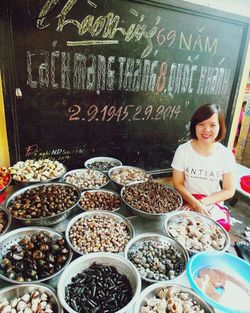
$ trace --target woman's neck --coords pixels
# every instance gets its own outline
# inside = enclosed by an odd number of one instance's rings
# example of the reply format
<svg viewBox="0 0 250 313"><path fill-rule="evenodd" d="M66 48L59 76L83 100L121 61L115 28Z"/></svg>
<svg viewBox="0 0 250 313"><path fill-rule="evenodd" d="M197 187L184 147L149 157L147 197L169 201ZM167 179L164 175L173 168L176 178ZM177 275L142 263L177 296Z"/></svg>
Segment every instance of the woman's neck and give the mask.
<svg viewBox="0 0 250 313"><path fill-rule="evenodd" d="M216 144L214 143L205 143L198 141L200 140L195 139L191 141L191 144L194 150L199 154L204 156L208 156L214 154L216 146Z"/></svg>

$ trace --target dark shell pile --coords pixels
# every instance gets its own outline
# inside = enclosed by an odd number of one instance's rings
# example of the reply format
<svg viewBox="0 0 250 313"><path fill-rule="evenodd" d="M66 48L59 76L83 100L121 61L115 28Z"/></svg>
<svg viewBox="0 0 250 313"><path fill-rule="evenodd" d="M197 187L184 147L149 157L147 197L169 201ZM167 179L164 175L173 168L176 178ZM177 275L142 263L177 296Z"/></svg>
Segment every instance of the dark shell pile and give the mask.
<svg viewBox="0 0 250 313"><path fill-rule="evenodd" d="M120 197L110 192L101 191L91 192L86 191L82 196L79 202L80 206L85 210L87 211L92 210L98 210L96 209L103 210L112 211L119 208L121 206L121 202Z"/></svg>
<svg viewBox="0 0 250 313"><path fill-rule="evenodd" d="M8 217L6 213L4 211L0 210L0 236L3 233L7 226L8 222Z"/></svg>
<svg viewBox="0 0 250 313"><path fill-rule="evenodd" d="M123 195L124 200L132 207L139 210L149 213L165 213L173 211L179 208L181 202L180 197L175 190L170 189L161 184L150 181L144 182L136 184L125 186L124 190Z"/></svg>
<svg viewBox="0 0 250 313"><path fill-rule="evenodd" d="M11 210L11 215L18 218L23 218L27 219L40 218L45 217L54 216L63 212L75 205L78 199L77 191L76 191L75 187L71 187L58 185L45 185L26 190L25 192L15 197L9 205L8 209Z"/></svg>
<svg viewBox="0 0 250 313"><path fill-rule="evenodd" d="M68 260L70 251L69 251L67 243L63 237L56 239L44 232L39 233L29 236L25 236L19 240L17 244L12 245L3 257L0 264L0 269L3 273L3 275L13 280L16 280L20 282L25 281L34 281L48 277L59 271Z"/></svg>
<svg viewBox="0 0 250 313"><path fill-rule="evenodd" d="M132 289L129 281L127 277L119 273L116 267L93 263L90 267L77 274L76 276L72 278L71 283L66 286L65 293L65 300L71 308L80 313L111 313L116 312L128 304L132 298Z"/></svg>

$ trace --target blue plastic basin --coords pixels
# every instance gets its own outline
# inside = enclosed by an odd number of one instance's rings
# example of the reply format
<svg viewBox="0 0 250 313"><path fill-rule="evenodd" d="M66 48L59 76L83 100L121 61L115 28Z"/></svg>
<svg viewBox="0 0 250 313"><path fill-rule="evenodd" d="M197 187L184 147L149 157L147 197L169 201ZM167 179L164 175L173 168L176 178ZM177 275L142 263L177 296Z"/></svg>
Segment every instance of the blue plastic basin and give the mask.
<svg viewBox="0 0 250 313"><path fill-rule="evenodd" d="M240 303L241 299L236 298L234 299L235 303L234 307L227 306L221 304L211 298L204 293L195 282L200 270L206 268L211 268L215 269L220 270L229 275L234 277L244 283L250 292L250 264L236 256L229 254L225 252L201 252L191 257L188 263L187 268L187 276L191 286L204 300L217 310L221 312L230 313L250 313L250 307L246 310L239 310L235 308L236 305Z"/></svg>

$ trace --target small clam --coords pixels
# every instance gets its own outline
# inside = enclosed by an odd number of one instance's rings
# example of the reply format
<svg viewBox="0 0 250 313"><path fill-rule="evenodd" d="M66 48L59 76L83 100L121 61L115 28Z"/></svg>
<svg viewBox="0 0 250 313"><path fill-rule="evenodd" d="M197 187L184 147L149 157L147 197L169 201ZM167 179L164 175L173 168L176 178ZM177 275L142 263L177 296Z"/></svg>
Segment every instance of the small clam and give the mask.
<svg viewBox="0 0 250 313"><path fill-rule="evenodd" d="M21 298L15 298L11 300L10 304L12 308L16 307L17 304L20 299Z"/></svg>
<svg viewBox="0 0 250 313"><path fill-rule="evenodd" d="M48 295L46 293L42 293L41 296L41 301L47 301L48 299Z"/></svg>
<svg viewBox="0 0 250 313"><path fill-rule="evenodd" d="M32 303L31 308L33 312L37 312L38 309L40 305L40 298L34 298L36 299L32 299Z"/></svg>
<svg viewBox="0 0 250 313"><path fill-rule="evenodd" d="M17 260L22 260L24 256L24 251L22 250L18 251L17 251L13 254L12 258L13 256L13 259L19 261Z"/></svg>
<svg viewBox="0 0 250 313"><path fill-rule="evenodd" d="M27 293L23 295L22 300L27 303L28 302L29 302L31 297L30 294Z"/></svg>
<svg viewBox="0 0 250 313"><path fill-rule="evenodd" d="M24 311L27 306L27 303L25 301L21 300L20 300L17 305L17 311Z"/></svg>
<svg viewBox="0 0 250 313"><path fill-rule="evenodd" d="M1 308L1 313L10 313L11 311L11 306L7 304L2 307Z"/></svg>

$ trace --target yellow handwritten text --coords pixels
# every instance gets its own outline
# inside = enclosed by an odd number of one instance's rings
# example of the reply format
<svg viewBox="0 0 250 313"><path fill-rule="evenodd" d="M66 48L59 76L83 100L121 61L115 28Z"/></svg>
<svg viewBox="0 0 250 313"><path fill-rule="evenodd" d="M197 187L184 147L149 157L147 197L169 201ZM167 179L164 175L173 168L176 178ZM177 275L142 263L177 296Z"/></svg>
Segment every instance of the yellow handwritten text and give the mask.
<svg viewBox="0 0 250 313"><path fill-rule="evenodd" d="M147 45L140 56L143 58L147 57L152 52L153 48L152 39L158 29L155 25L149 30L147 25L138 23L139 24L132 23L127 28L119 26L121 21L120 16L110 12L103 16L94 17L93 15L88 15L84 17L82 21L70 18L67 19L67 16L78 1L79 0L68 0L58 15L57 14L58 21L56 31L62 32L65 26L70 24L76 27L78 35L82 36L88 33L93 39L98 36L104 39L107 39L107 44L117 44L119 41L109 41L114 39L117 33L123 34L125 42L128 42L132 40L139 41L143 38L147 40ZM41 10L38 18L37 27L41 29L48 27L50 23L46 23L46 16L58 2L60 0L47 0ZM100 43L104 45L104 41L98 40L88 40L87 42L93 45ZM82 39L75 45L86 45ZM73 45L72 41L69 41L70 45Z"/></svg>

